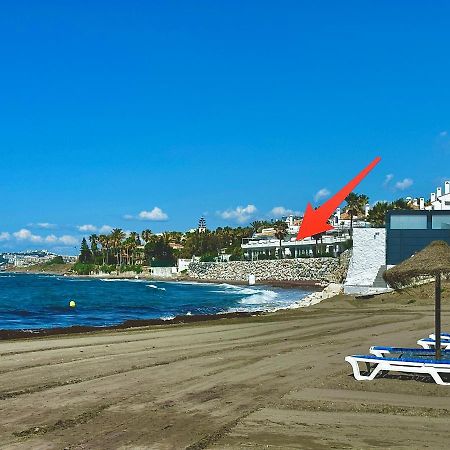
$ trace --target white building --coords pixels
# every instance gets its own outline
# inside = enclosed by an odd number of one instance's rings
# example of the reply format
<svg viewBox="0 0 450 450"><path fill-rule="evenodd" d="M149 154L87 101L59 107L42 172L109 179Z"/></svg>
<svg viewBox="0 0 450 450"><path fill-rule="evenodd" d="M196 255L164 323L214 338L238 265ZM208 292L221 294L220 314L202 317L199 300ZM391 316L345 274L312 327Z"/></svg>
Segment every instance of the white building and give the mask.
<svg viewBox="0 0 450 450"><path fill-rule="evenodd" d="M450 181L445 181L444 186L444 192L441 187L437 187L436 192L432 192L430 196L430 205L419 209L434 210L450 210Z"/></svg>

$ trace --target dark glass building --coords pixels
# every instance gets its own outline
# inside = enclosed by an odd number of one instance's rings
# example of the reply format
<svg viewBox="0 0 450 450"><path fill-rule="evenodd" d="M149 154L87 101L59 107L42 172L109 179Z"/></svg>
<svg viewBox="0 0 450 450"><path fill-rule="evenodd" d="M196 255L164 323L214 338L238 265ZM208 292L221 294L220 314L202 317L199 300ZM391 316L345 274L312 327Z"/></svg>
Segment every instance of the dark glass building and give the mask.
<svg viewBox="0 0 450 450"><path fill-rule="evenodd" d="M450 210L392 210L387 213L386 220L386 265L394 265L398 264L424 248L433 241L438 240L446 241L450 246Z"/></svg>

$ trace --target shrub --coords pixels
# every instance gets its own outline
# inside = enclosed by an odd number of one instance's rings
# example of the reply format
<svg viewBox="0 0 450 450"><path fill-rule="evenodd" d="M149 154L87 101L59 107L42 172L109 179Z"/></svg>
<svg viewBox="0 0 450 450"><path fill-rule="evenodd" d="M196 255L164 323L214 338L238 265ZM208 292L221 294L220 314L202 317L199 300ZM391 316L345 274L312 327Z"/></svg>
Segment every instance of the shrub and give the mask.
<svg viewBox="0 0 450 450"><path fill-rule="evenodd" d="M95 271L96 269L95 265L86 263L77 262L73 267L72 270L78 274L79 275L88 275Z"/></svg>
<svg viewBox="0 0 450 450"><path fill-rule="evenodd" d="M44 264L48 266L52 265L59 264L64 264L64 260L62 256L57 256L55 257L49 261L48 261Z"/></svg>
<svg viewBox="0 0 450 450"><path fill-rule="evenodd" d="M200 257L200 262L214 262L216 257L213 255L209 254L205 254Z"/></svg>

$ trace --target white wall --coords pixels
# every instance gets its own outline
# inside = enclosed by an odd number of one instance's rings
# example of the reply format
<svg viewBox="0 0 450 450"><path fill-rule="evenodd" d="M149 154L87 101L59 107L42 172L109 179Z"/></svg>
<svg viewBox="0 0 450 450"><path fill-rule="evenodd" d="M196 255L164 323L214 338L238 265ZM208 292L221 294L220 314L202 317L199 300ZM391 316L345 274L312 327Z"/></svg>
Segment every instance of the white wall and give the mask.
<svg viewBox="0 0 450 450"><path fill-rule="evenodd" d="M353 251L344 287L344 293L366 293L372 285L377 275L379 268L386 264L386 230L383 228L355 228L353 231Z"/></svg>
<svg viewBox="0 0 450 450"><path fill-rule="evenodd" d="M155 276L156 277L166 278L170 278L175 274L177 273L177 268L175 267L151 267L150 270L151 275Z"/></svg>

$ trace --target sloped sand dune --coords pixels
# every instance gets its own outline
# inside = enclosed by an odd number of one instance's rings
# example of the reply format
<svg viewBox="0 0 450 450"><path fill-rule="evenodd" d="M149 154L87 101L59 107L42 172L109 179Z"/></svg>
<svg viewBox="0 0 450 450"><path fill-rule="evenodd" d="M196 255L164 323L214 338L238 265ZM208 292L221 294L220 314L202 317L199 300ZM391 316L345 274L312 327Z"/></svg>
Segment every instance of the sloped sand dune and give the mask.
<svg viewBox="0 0 450 450"><path fill-rule="evenodd" d="M448 448L448 425L450 421L450 389L436 386L429 379L390 376L366 383L355 381L344 358L347 354L366 352L371 344L414 346L417 339L430 333L433 325L432 285L400 294L389 294L373 300L355 300L348 297L338 297L309 308L246 318L226 319L215 321L0 342L0 447L10 449L204 449L269 448L273 449L380 448ZM445 284L443 324L450 330L450 316L446 311L449 285Z"/></svg>

